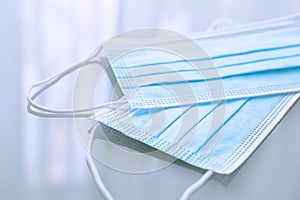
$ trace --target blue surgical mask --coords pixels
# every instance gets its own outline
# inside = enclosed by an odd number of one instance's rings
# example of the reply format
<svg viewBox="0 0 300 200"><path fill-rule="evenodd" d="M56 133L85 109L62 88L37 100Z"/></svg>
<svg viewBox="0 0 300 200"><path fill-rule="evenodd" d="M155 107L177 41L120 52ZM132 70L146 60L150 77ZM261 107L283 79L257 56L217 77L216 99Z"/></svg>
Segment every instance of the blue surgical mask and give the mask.
<svg viewBox="0 0 300 200"><path fill-rule="evenodd" d="M208 102L212 100L259 96L269 94L293 92L300 90L300 37L299 18L289 23L282 28L282 25L278 26L277 24L270 27L236 32L228 35L223 33L206 40L200 38L195 40L207 52L200 55L189 53L194 51L193 47L189 49L185 42L178 42L171 45L180 46L185 50L187 59L180 58L176 53L163 49L164 45L159 49L154 45L149 44L149 48L137 49L123 54L122 50L118 50L118 46L108 47L108 55L112 69L121 88L130 105L137 108L150 108L172 106L203 102Z"/></svg>
<svg viewBox="0 0 300 200"><path fill-rule="evenodd" d="M281 95L251 98L236 100L229 100L225 102L220 102L212 104L199 104L183 107L162 108L150 109L128 109L128 105L124 105L113 109L108 108L101 111L91 118L119 131L128 136L169 154L190 164L201 168L211 170L218 173L229 174L242 164L261 142L266 137L292 104L298 99L299 95L287 94L289 95ZM224 118L220 120L216 123L212 122L213 114L225 109Z"/></svg>

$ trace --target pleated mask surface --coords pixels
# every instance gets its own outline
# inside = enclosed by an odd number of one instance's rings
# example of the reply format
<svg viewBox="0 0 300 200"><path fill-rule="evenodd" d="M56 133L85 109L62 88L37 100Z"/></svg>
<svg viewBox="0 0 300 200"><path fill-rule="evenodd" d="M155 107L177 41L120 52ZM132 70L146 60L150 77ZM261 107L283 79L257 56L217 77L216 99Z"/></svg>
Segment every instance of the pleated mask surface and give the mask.
<svg viewBox="0 0 300 200"><path fill-rule="evenodd" d="M121 89L130 105L137 108L147 108L164 107L214 101L215 100L231 99L292 92L300 91L300 21L298 16L263 23L259 23L249 26L233 28L229 31L225 30L200 34L191 41L187 38L175 39L168 41L163 39L150 41L130 39L125 37L104 45L110 65Z"/></svg>
<svg viewBox="0 0 300 200"><path fill-rule="evenodd" d="M151 109L129 109L128 104L123 105L118 108L108 108L101 111L91 118L119 131L128 136L135 139L184 161L200 168L211 170L218 173L229 174L242 164L257 147L279 121L291 106L298 98L299 94L288 94L286 95L281 95L249 98L236 100L228 100L225 102L205 103L182 107L161 108Z"/></svg>

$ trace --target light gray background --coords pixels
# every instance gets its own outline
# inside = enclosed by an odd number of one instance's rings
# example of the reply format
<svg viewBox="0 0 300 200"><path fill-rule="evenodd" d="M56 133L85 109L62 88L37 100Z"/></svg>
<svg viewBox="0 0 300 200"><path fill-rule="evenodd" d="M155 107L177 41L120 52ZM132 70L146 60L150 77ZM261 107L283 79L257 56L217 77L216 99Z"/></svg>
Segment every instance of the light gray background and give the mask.
<svg viewBox="0 0 300 200"><path fill-rule="evenodd" d="M256 0L242 1L238 0L188 1L155 0L151 1L117 0L87 0L67 1L53 0L44 1L36 0L1 0L0 5L0 22L1 28L0 37L1 85L0 83L1 105L0 172L0 199L102 199L94 184L85 164L85 151L78 137L71 120L57 119L40 119L25 113L25 92L31 84L49 76L73 63L83 59L99 44L106 39L122 31L146 27L159 27L187 33L204 30L218 18L227 18L239 23L244 23L292 14L300 10L300 0ZM256 152L235 175L227 186L213 179L201 190L196 193L193 199L254 199L261 200L266 199L279 200L283 199L296 200L300 199L299 182L300 178L299 143L299 134L300 104L299 101ZM124 174L105 167L98 163L99 168L109 189L117 199L177 199L184 189L202 175L199 171L180 165L174 165L154 173L139 175ZM72 80L67 80L42 98L41 102L48 105L64 107L71 104Z"/></svg>

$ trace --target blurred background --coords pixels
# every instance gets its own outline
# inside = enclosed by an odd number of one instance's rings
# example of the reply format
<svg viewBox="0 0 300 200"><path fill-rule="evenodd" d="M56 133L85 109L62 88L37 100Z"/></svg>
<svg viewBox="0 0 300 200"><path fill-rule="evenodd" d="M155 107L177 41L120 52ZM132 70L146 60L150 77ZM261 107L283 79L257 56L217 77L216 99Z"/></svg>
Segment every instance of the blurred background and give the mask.
<svg viewBox="0 0 300 200"><path fill-rule="evenodd" d="M44 119L33 116L27 113L25 95L30 85L51 75L87 57L91 51L104 41L121 32L134 29L148 27L157 27L169 29L183 33L190 33L204 30L217 19L222 18L229 19L237 23L245 23L293 14L300 11L300 0L212 0L208 1L190 0L121 0L0 0L0 43L1 81L0 88L1 100L0 177L0 199L21 200L44 199L102 199L85 164L85 150L75 130L72 120L62 119ZM152 193L146 187L137 187L147 179L140 178L132 179L131 186L124 186L128 177L121 174L116 175L108 169L104 169L110 185L118 188L111 188L119 199L140 199ZM40 100L42 104L60 107L66 107L72 103L72 80L67 80ZM178 195L191 183L186 182L179 190ZM133 194L126 197L126 190L131 190ZM187 176L198 176L193 173ZM159 193L165 191L157 189Z"/></svg>

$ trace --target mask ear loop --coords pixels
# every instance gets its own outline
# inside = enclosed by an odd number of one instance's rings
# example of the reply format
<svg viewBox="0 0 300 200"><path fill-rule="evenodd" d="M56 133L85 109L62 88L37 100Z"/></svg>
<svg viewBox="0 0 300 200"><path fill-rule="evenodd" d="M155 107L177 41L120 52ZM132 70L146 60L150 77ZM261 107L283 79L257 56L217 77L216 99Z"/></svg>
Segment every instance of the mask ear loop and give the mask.
<svg viewBox="0 0 300 200"><path fill-rule="evenodd" d="M92 151L93 141L96 132L99 127L100 126L98 122L97 122L91 130L91 134L90 139L88 143L86 160L88 167L99 190L107 200L113 200L112 196L104 184L100 175L95 165L95 163L91 153ZM214 173L213 171L209 170L200 178L200 179L186 189L180 199L181 200L188 200L194 192L202 187L211 177Z"/></svg>
<svg viewBox="0 0 300 200"><path fill-rule="evenodd" d="M209 170L200 178L200 179L186 189L180 199L181 200L185 200L189 199L192 194L197 190L201 188L210 178L214 173L213 171Z"/></svg>
<svg viewBox="0 0 300 200"><path fill-rule="evenodd" d="M86 66L90 64L99 64L102 66L100 62L96 61L91 61L87 62L81 62L72 66L69 68L45 80L39 82L35 84L30 88L28 93L26 97L28 103L27 108L28 112L37 116L43 117L56 118L85 118L90 116L94 114L93 112L87 112L102 108L115 106L126 103L126 100L119 101L113 102L115 103L110 102L94 106L94 107L78 109L56 109L50 108L37 104L34 100L46 90L57 83L62 79L69 74L82 67ZM34 92L33 94L33 90L37 88L39 88Z"/></svg>
<svg viewBox="0 0 300 200"><path fill-rule="evenodd" d="M97 121L97 124L92 128L91 133L90 139L88 143L87 150L86 162L95 182L96 182L97 187L101 193L102 193L106 200L113 200L113 198L108 190L104 184L100 175L95 165L92 155L92 149L94 137L96 132L99 127L99 123Z"/></svg>

